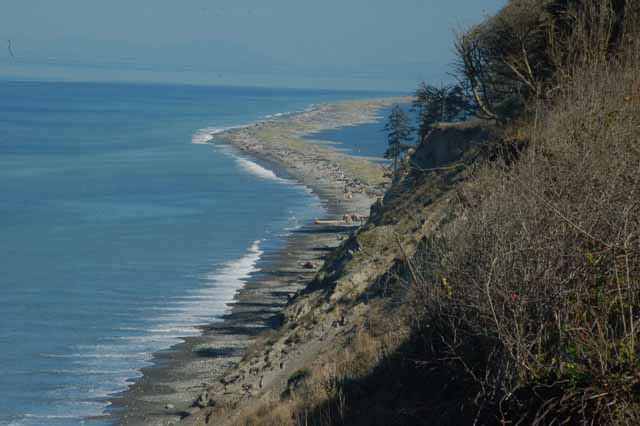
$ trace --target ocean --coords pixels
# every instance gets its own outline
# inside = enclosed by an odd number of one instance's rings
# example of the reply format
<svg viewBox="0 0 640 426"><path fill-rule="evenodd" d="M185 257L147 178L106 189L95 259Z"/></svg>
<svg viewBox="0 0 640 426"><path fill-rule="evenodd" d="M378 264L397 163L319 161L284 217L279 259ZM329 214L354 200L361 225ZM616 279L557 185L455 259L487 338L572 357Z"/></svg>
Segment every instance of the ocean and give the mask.
<svg viewBox="0 0 640 426"><path fill-rule="evenodd" d="M367 157L376 162L389 162L383 159L384 154L388 146L386 142L387 138L387 134L384 129L387 119L395 105L380 108L377 114L376 121L368 123L326 130L306 135L304 139L311 140L318 140L330 142L336 150L346 153L353 156ZM411 113L412 104L399 104L414 120L411 124L414 128L418 129L418 123Z"/></svg>
<svg viewBox="0 0 640 426"><path fill-rule="evenodd" d="M0 82L0 351L0 426L110 425L109 419L88 420L109 410L109 398L140 376L140 369L149 365L153 354L180 342L180 338L198 333L196 326L216 321L266 251L279 249L290 231L324 212L320 200L305 188L222 145L204 144L215 131L307 109L321 102L379 96L375 93L99 83Z"/></svg>
<svg viewBox="0 0 640 426"><path fill-rule="evenodd" d="M394 106L388 106L380 109L377 115L377 121L375 122L321 131L307 135L304 139L311 140L318 140L331 142L334 148L350 155L365 157L369 157L373 159L382 159L387 148L386 141L386 133L384 129L385 121ZM410 106L402 105L407 111Z"/></svg>

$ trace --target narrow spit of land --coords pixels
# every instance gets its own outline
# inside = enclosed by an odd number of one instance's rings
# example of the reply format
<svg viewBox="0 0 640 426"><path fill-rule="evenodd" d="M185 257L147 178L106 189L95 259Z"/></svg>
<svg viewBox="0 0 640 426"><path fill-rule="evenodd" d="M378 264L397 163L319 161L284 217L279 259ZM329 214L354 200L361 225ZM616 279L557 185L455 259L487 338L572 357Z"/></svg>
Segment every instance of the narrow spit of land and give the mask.
<svg viewBox="0 0 640 426"><path fill-rule="evenodd" d="M128 426L176 424L182 418L197 411L196 398L211 385L219 381L227 370L241 359L253 339L262 332L278 326L282 309L290 296L306 286L321 265L324 257L357 227L357 223L338 224L308 224L292 234L281 251L264 255L259 264L260 272L255 274L236 295L229 312L221 321L203 327L201 336L186 338L184 342L163 353L156 354L153 367L143 370L143 377L113 402L113 410L119 424ZM320 105L313 110L216 134L211 143L225 143L234 149L289 178L304 184L320 197L326 208L326 220L340 220L346 215L367 216L372 203L384 193L388 180L381 165L367 158L351 156L336 149L331 143L302 139L308 135L324 130L378 121L380 108L397 103L406 103L408 98L379 98Z"/></svg>
<svg viewBox="0 0 640 426"><path fill-rule="evenodd" d="M366 213L374 199L383 195L388 181L384 174L384 168L370 158L350 156L335 148L333 143L319 140L311 141L304 137L325 130L380 121L379 112L382 107L410 102L410 98L402 97L347 101L320 105L311 111L292 115L282 119L260 122L247 127L230 130L215 136L220 140L233 146L251 157L285 171L288 176L312 189L326 202L346 206L337 210L355 210Z"/></svg>

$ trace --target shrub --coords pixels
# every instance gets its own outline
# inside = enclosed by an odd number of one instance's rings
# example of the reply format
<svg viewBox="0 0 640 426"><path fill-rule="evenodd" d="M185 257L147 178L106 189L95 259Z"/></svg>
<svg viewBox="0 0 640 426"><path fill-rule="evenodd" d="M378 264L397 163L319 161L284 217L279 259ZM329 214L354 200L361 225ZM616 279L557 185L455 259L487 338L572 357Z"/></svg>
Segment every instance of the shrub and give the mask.
<svg viewBox="0 0 640 426"><path fill-rule="evenodd" d="M459 35L455 47L458 55L457 72L459 77L472 92L478 114L482 117L504 121L519 116L531 100L545 100L555 97L558 89L572 81L575 71L584 67L607 63L624 57L629 49L637 49L640 40L638 36L640 29L640 0L511 0L497 15Z"/></svg>
<svg viewBox="0 0 640 426"><path fill-rule="evenodd" d="M418 253L413 291L415 329L424 350L424 363L460 370L473 382L478 416L483 422L518 421L527 424L567 423L576 424L640 424L640 361L638 357L640 294L640 68L635 61L624 66L597 64L583 69L563 88L561 97L541 115L539 125L531 124L527 132L530 136L529 147L514 165L499 161L481 167L474 178L462 188L455 214L438 235L429 238Z"/></svg>

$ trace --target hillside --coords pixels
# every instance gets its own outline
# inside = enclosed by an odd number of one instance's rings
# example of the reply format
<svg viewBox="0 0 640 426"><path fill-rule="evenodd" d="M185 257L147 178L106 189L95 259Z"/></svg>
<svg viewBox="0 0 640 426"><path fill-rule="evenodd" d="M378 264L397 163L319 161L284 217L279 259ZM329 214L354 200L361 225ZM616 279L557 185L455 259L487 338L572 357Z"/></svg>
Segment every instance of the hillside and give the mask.
<svg viewBox="0 0 640 426"><path fill-rule="evenodd" d="M632 1L611 2L511 0L501 13L462 35L457 47L478 121L437 124L405 159L398 174L382 200L372 206L370 220L330 253L312 281L288 300L280 327L256 340L241 362L232 368L201 399L200 408L184 420L185 424L299 425L526 424L638 424L640 420L640 374L638 322L640 315L640 93L639 3Z"/></svg>
<svg viewBox="0 0 640 426"><path fill-rule="evenodd" d="M312 282L292 298L284 311L284 321L281 328L258 339L241 362L209 389L204 406L211 406L186 419L186 424L206 424L206 418L214 424L252 423L257 424L286 424L303 400L321 412L296 413L316 420L336 416L333 398L339 397L341 382L346 378L361 378L400 343L408 331L404 323L402 303L405 296L399 289L405 257L414 254L420 241L437 227L450 212L455 189L468 172L467 165L477 156L490 137L490 129L480 123L465 123L440 127L416 149L407 167L408 173L389 190L381 202L373 206L371 219L331 254ZM436 172L424 172L429 169L443 169Z"/></svg>

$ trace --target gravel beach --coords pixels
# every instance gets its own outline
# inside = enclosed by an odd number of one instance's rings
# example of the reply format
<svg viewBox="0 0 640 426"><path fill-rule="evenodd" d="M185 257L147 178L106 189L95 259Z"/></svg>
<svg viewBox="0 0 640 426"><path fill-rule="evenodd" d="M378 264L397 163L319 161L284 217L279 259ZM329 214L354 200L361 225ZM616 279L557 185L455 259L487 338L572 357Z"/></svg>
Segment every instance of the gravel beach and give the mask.
<svg viewBox="0 0 640 426"><path fill-rule="evenodd" d="M258 265L260 271L252 276L230 304L230 312L219 321L203 327L201 336L185 338L184 342L154 356L154 366L143 370L143 375L124 393L113 400L112 412L120 425L170 425L199 410L196 398L214 384L218 384L228 369L239 362L256 337L281 323L280 311L291 296L305 287L322 264L324 256L357 228L359 222L351 223L307 224L291 234L282 250L264 254ZM320 219L341 221L344 215L368 216L371 205L383 194L388 181L383 167L367 158L350 156L333 148L331 143L303 140L305 135L329 129L378 121L378 109L396 103L406 103L408 98L380 98L319 105L313 110L216 134L210 143L227 144L241 155L246 156L285 177L302 183L319 196L325 206L326 216Z"/></svg>

